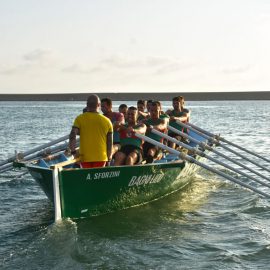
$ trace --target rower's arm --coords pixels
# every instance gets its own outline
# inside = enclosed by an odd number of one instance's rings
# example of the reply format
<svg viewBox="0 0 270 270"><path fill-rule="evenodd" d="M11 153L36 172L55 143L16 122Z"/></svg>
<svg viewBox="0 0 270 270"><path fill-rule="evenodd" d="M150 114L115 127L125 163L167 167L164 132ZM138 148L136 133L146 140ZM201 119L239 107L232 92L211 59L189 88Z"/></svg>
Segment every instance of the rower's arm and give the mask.
<svg viewBox="0 0 270 270"><path fill-rule="evenodd" d="M119 132L127 128L125 126L124 123L116 122L115 122L114 127L114 131L118 131Z"/></svg>
<svg viewBox="0 0 270 270"><path fill-rule="evenodd" d="M74 154L76 151L76 136L79 135L79 128L78 128L74 126L73 126L71 131L69 135L69 148L71 152L71 154Z"/></svg>
<svg viewBox="0 0 270 270"><path fill-rule="evenodd" d="M145 117L149 116L149 113L147 112L138 111L138 115L143 115L141 116Z"/></svg>
<svg viewBox="0 0 270 270"><path fill-rule="evenodd" d="M107 156L109 162L112 158L113 142L113 134L112 132L108 132L107 135Z"/></svg>
<svg viewBox="0 0 270 270"><path fill-rule="evenodd" d="M185 115L178 117L174 116L170 116L170 121L174 121L178 120L182 122L187 122L189 118L189 115L186 113L183 114Z"/></svg>
<svg viewBox="0 0 270 270"><path fill-rule="evenodd" d="M141 134L145 134L147 129L146 125L142 123L143 124L141 124L134 129L133 130L133 131L138 133Z"/></svg>
<svg viewBox="0 0 270 270"><path fill-rule="evenodd" d="M172 112L172 111L173 110L169 109L164 113L166 114L170 116L171 116Z"/></svg>
<svg viewBox="0 0 270 270"><path fill-rule="evenodd" d="M166 131L167 125L167 121L163 119L161 123L157 125L153 126L153 128L157 130L162 132L163 130L163 133L165 129Z"/></svg>
<svg viewBox="0 0 270 270"><path fill-rule="evenodd" d="M187 115L187 122L191 121L190 120L191 110L188 110Z"/></svg>
<svg viewBox="0 0 270 270"><path fill-rule="evenodd" d="M114 122L113 126L113 130L115 131L119 131L120 126L125 124L125 119L123 114L121 112L120 117L118 117L117 121Z"/></svg>

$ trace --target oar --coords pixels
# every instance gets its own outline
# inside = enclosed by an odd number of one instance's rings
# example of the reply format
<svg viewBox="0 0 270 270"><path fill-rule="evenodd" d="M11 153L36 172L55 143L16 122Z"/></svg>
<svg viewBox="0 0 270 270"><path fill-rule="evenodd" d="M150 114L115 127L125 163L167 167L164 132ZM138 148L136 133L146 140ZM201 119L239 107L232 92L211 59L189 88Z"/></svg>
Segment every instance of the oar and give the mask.
<svg viewBox="0 0 270 270"><path fill-rule="evenodd" d="M168 129L177 134L197 144L202 147L202 148L210 151L226 159L251 172L255 174L268 181L270 181L270 179L260 173L245 165L236 160L229 157L210 146L205 142L199 141L185 133L182 132L177 129L173 128L175 127L168 126Z"/></svg>
<svg viewBox="0 0 270 270"><path fill-rule="evenodd" d="M261 184L262 185L267 187L270 188L270 184L268 184L249 175L243 172L242 172L235 168L206 154L206 153L200 150L195 147L192 147L176 139L169 136L168 135L154 129L152 129L151 132L172 142L175 143L184 148L195 154L208 159L228 169L245 177Z"/></svg>
<svg viewBox="0 0 270 270"><path fill-rule="evenodd" d="M193 163L199 166L219 175L227 179L228 180L253 191L267 198L270 198L270 195L254 187L240 181L236 179L231 176L224 173L201 162L186 154L180 152L154 140L146 136L136 133L135 134L136 136L141 139L159 147L173 154L177 154L181 159L186 160L191 163Z"/></svg>
<svg viewBox="0 0 270 270"><path fill-rule="evenodd" d="M65 140L69 138L69 135L67 135L62 137L61 137L57 139L42 145L34 148L30 150L26 151L22 153L19 154L24 157L25 157L36 152L40 150L51 146ZM17 155L14 155L5 160L0 162L0 166L1 166L14 161L17 157Z"/></svg>
<svg viewBox="0 0 270 270"><path fill-rule="evenodd" d="M13 165L9 163L10 164L7 164L1 167L0 173L1 173L11 170L13 167Z"/></svg>
<svg viewBox="0 0 270 270"><path fill-rule="evenodd" d="M27 161L29 162L36 159L41 158L49 154L59 154L63 151L66 150L68 144L66 143L65 143L49 148L45 148L45 149L31 155L29 155L22 161ZM13 162L8 164L7 164L0 167L0 173L2 173L12 169L13 167ZM79 144L79 137L76 142L76 148Z"/></svg>
<svg viewBox="0 0 270 270"><path fill-rule="evenodd" d="M137 133L135 133L135 136L143 140L148 142L161 148L162 149L167 151L171 153L172 154L179 155L183 154L182 153L161 143L156 141L156 140L150 138L141 134Z"/></svg>
<svg viewBox="0 0 270 270"><path fill-rule="evenodd" d="M50 148L46 148L43 150L31 155L28 155L25 159L24 157L23 161L29 161L35 159L40 158L44 156L49 154L53 154L58 153L58 152L63 150L66 149L67 145L67 143ZM2 173L9 170L13 168L13 162L16 160L13 160L13 161L4 165L0 167L0 173Z"/></svg>
<svg viewBox="0 0 270 270"><path fill-rule="evenodd" d="M262 156L247 149L242 147L241 146L229 141L224 138L211 133L193 124L189 123L188 124L188 125L207 135L211 137L217 138L218 140L226 143L240 149L240 150L244 151L248 153L264 160L268 162L270 162L270 160Z"/></svg>
<svg viewBox="0 0 270 270"><path fill-rule="evenodd" d="M62 144L51 148L47 148L39 152L25 158L24 160L28 161L29 160L35 159L39 157L43 157L49 155L49 154L53 154L60 153L60 151L63 151L67 149L68 143L66 142ZM78 147L80 140L78 137L76 140L76 147Z"/></svg>
<svg viewBox="0 0 270 270"><path fill-rule="evenodd" d="M218 140L203 133L194 128L179 121L176 122L183 127L184 127L188 129L192 130L201 136L205 138L215 144L236 155L237 156L238 156L261 168L269 172L270 172L270 170L264 166L263 166L252 160L241 154L226 146L220 143L219 140Z"/></svg>

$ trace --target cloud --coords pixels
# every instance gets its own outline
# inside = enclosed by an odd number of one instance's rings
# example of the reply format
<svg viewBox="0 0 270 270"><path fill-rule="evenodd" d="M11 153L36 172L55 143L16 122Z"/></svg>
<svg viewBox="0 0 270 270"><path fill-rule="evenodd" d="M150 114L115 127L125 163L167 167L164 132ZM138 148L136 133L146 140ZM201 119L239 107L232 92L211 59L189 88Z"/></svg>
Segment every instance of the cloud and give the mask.
<svg viewBox="0 0 270 270"><path fill-rule="evenodd" d="M141 59L136 59L128 56L120 55L112 55L99 61L98 65L103 67L104 68L114 68L121 69L132 68L136 68L143 65L143 63Z"/></svg>
<svg viewBox="0 0 270 270"><path fill-rule="evenodd" d="M155 74L155 75L159 75L164 74L162 75L174 73L179 71L184 70L186 71L195 66L196 65L192 63L188 63L179 61L170 60L172 61L166 63L159 68L156 69Z"/></svg>
<svg viewBox="0 0 270 270"><path fill-rule="evenodd" d="M61 69L64 72L85 74L106 72L107 73L117 73L121 72L123 74L144 74L161 75L167 73L172 73L184 69L188 69L194 65L191 63L186 63L177 59L173 59L165 57L153 56L149 56L137 58L126 55L120 54L122 55L112 55L105 58L100 59L95 63L91 66L84 66L79 63L74 63Z"/></svg>
<svg viewBox="0 0 270 270"><path fill-rule="evenodd" d="M251 68L250 65L246 65L244 66L235 66L224 68L221 69L221 72L228 75L233 74L239 74L248 72Z"/></svg>
<svg viewBox="0 0 270 270"><path fill-rule="evenodd" d="M86 67L76 63L75 63L68 66L62 68L61 71L65 73L76 73L85 74L87 75L91 73L96 73L103 72L104 70L104 68L100 66L88 67Z"/></svg>
<svg viewBox="0 0 270 270"><path fill-rule="evenodd" d="M83 73L83 71L79 65L77 64L72 64L63 68L62 69L63 72L72 73Z"/></svg>
<svg viewBox="0 0 270 270"><path fill-rule="evenodd" d="M48 50L40 49L35 49L22 55L20 59L17 60L17 63L6 65L4 65L0 66L0 74L5 75L10 75L21 74L29 72L38 70L39 69L44 69L53 68L57 66L57 60L55 56L52 51Z"/></svg>
<svg viewBox="0 0 270 270"><path fill-rule="evenodd" d="M38 65L42 67L49 67L55 65L56 59L56 58L52 51L51 50L41 49L36 49L34 50L29 52L23 55L23 61L34 65Z"/></svg>
<svg viewBox="0 0 270 270"><path fill-rule="evenodd" d="M127 69L125 68L154 68L161 67L165 65L169 65L173 62L176 62L175 61L165 57L151 56L144 57L140 58L134 58L129 56L121 55L113 55L113 56L103 59L99 62L99 64L105 67L110 68Z"/></svg>
<svg viewBox="0 0 270 270"><path fill-rule="evenodd" d="M38 61L43 60L47 58L53 53L49 50L40 49L36 49L32 51L25 54L23 57L26 61Z"/></svg>
<svg viewBox="0 0 270 270"><path fill-rule="evenodd" d="M27 64L17 64L19 65L10 66L12 65L8 66L1 66L0 69L0 73L1 75L5 75L9 76L10 75L14 75L26 73L29 69L29 65Z"/></svg>

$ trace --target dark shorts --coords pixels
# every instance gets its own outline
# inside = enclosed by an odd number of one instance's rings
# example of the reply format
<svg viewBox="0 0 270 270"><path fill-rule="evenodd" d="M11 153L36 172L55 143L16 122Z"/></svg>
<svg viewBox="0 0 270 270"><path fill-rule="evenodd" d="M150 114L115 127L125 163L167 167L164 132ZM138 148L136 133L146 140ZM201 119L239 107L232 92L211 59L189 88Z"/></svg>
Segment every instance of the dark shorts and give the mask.
<svg viewBox="0 0 270 270"><path fill-rule="evenodd" d="M182 137L178 134L171 132L169 132L168 135L169 136L181 141Z"/></svg>
<svg viewBox="0 0 270 270"><path fill-rule="evenodd" d="M135 163L136 164L141 163L142 159L142 151L141 149L136 147L137 146L129 145L124 145L126 146L121 146L121 149L118 151L124 153L127 157L130 153L135 152L137 155L137 159Z"/></svg>
<svg viewBox="0 0 270 270"><path fill-rule="evenodd" d="M169 136L174 138L179 141L183 143L186 143L187 145L188 141L186 138L185 138L175 133L168 133Z"/></svg>
<svg viewBox="0 0 270 270"><path fill-rule="evenodd" d="M157 146L154 145L148 142L144 142L143 147L143 153L144 159L147 155L148 151L150 148L154 148L156 149L156 153L154 157L155 158L160 154L162 153L162 149Z"/></svg>

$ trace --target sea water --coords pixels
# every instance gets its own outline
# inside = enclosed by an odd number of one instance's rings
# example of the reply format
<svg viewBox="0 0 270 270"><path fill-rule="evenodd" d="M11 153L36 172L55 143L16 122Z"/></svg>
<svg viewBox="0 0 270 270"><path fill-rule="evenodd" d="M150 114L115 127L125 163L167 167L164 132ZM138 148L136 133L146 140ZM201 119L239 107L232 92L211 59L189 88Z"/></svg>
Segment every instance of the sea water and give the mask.
<svg viewBox="0 0 270 270"><path fill-rule="evenodd" d="M202 169L193 179L192 183L182 192L178 192L149 204L105 215L76 221L65 220L55 225L53 207L38 185L26 171L10 171L0 174L0 269L181 269L269 269L270 247L270 202L251 191L242 188L208 171ZM69 133L74 119L85 106L85 102L0 102L0 120L1 124L0 135L0 160L5 160L16 151L25 151ZM270 101L211 101L191 102L186 104L191 111L191 122L261 155L270 158ZM238 157L234 158L270 178L269 172L259 168ZM240 180L250 182L243 178L211 162L207 162L209 166L219 169ZM255 161L270 169L270 164L254 157ZM162 102L164 111L171 107L171 102ZM233 158L233 154L219 148L221 152ZM118 105L124 102L114 102L114 109L117 110ZM260 189L259 184L250 183L255 187ZM263 191L270 193L269 189L261 187ZM127 105L135 105L135 102L129 101Z"/></svg>

